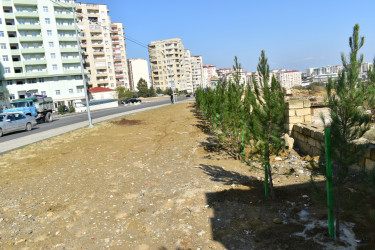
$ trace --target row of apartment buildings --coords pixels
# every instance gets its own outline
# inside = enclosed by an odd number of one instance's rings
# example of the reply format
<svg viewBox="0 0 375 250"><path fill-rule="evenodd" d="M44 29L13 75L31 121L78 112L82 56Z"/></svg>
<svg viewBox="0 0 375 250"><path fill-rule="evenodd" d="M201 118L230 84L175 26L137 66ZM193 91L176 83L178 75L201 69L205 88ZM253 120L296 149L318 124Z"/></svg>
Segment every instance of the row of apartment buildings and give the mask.
<svg viewBox="0 0 375 250"><path fill-rule="evenodd" d="M56 107L63 104L67 105L72 104L74 100L84 99L84 83L90 88L97 87L115 88L121 86L133 90L135 84L131 80L139 81L139 74L149 82L149 78L147 62L143 59L127 59L123 24L118 22L111 22L108 7L104 4L77 3L72 0L1 0L0 8L0 95L7 88L11 99L25 98L26 93L37 93L49 96L54 99ZM85 80L82 77L81 63L84 67Z"/></svg>
<svg viewBox="0 0 375 250"><path fill-rule="evenodd" d="M229 80L234 81L233 76L235 72L234 72L233 68L226 68L216 69L216 67L212 65L203 65L203 71L204 87L211 87L216 86L219 79L229 81ZM289 89L293 87L302 85L302 72L295 70L289 70L281 69L279 70L273 70L270 72L271 76L275 76L276 80L280 81L282 88ZM241 67L238 72L240 80L240 84L246 84L248 81L251 85L253 78L257 81L259 81L259 77L258 72L254 72L244 71Z"/></svg>
<svg viewBox="0 0 375 250"><path fill-rule="evenodd" d="M194 92L199 87L203 87L203 61L202 56L192 56L190 50L185 49L183 44L180 38L176 38L172 39L168 39L156 41L152 41L148 46L151 71L151 77L153 85L155 89L159 88L163 90L170 88L177 88L181 91Z"/></svg>

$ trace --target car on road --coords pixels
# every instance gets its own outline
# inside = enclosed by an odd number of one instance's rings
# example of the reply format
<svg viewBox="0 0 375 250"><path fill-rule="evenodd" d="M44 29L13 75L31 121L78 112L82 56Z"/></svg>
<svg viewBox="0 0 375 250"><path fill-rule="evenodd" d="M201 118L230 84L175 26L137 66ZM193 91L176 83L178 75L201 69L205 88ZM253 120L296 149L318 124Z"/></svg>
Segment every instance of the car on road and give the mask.
<svg viewBox="0 0 375 250"><path fill-rule="evenodd" d="M142 101L142 100L135 98L127 98L122 101L123 104L134 103L141 103Z"/></svg>
<svg viewBox="0 0 375 250"><path fill-rule="evenodd" d="M0 113L0 137L4 134L22 130L29 131L37 124L35 117L31 116L24 115L22 112L11 112L9 113Z"/></svg>

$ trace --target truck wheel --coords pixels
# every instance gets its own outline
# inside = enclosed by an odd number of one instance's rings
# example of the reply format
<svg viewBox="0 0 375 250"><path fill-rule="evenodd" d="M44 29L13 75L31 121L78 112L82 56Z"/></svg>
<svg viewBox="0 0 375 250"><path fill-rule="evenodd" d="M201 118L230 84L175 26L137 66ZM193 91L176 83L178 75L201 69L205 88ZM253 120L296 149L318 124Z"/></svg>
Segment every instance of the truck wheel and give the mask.
<svg viewBox="0 0 375 250"><path fill-rule="evenodd" d="M45 116L45 122L47 123L52 122L53 118L51 112L47 112Z"/></svg>
<svg viewBox="0 0 375 250"><path fill-rule="evenodd" d="M26 131L30 131L32 128L32 124L31 123L27 123L26 126Z"/></svg>
<svg viewBox="0 0 375 250"><path fill-rule="evenodd" d="M3 132L1 128L0 129L0 137L4 136L3 135Z"/></svg>

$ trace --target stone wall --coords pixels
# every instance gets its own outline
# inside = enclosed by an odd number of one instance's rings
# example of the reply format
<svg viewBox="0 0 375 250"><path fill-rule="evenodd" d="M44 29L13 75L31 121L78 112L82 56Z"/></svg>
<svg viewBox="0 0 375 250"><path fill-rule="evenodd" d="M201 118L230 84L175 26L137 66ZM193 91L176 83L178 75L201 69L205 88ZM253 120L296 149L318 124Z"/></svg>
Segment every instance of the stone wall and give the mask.
<svg viewBox="0 0 375 250"><path fill-rule="evenodd" d="M316 125L308 124L295 124L292 129L291 136L294 140L294 148L304 155L317 156L321 155L321 152L324 152L324 127ZM363 158L359 161L358 166L360 167L364 167L368 170L371 170L375 168L375 144L370 143L367 151Z"/></svg>
<svg viewBox="0 0 375 250"><path fill-rule="evenodd" d="M312 115L311 106L311 102L307 99L296 99L292 98L288 100L287 105L287 122L286 127L288 130L290 135L293 127L293 125L301 123L311 123L311 113Z"/></svg>

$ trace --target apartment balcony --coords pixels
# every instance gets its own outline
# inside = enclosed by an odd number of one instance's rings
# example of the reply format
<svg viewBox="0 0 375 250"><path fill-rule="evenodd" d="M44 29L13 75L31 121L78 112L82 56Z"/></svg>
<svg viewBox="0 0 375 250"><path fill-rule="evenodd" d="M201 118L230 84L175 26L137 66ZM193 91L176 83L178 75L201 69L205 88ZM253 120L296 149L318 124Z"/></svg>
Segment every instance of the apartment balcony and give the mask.
<svg viewBox="0 0 375 250"><path fill-rule="evenodd" d="M99 6L98 5L90 4L86 4L86 9L88 10L92 10L99 11Z"/></svg>
<svg viewBox="0 0 375 250"><path fill-rule="evenodd" d="M119 40L119 36L112 36L111 39L114 40Z"/></svg>
<svg viewBox="0 0 375 250"><path fill-rule="evenodd" d="M42 59L38 60L25 60L24 62L25 66L28 65L46 65L47 63L45 59Z"/></svg>
<svg viewBox="0 0 375 250"><path fill-rule="evenodd" d="M104 58L96 59L95 57L94 60L96 62L106 62L106 59Z"/></svg>
<svg viewBox="0 0 375 250"><path fill-rule="evenodd" d="M94 50L93 55L105 55L104 51L95 51Z"/></svg>
<svg viewBox="0 0 375 250"><path fill-rule="evenodd" d="M21 25L17 25L17 29L20 30L41 30L41 28L40 24L23 24Z"/></svg>
<svg viewBox="0 0 375 250"><path fill-rule="evenodd" d="M96 74L96 77L107 77L108 75L106 72L104 73L100 73Z"/></svg>
<svg viewBox="0 0 375 250"><path fill-rule="evenodd" d="M79 69L76 69L72 70L64 70L64 74L70 75L77 74L81 74L81 70Z"/></svg>
<svg viewBox="0 0 375 250"><path fill-rule="evenodd" d="M8 31L17 31L17 26L15 25L6 25L7 32Z"/></svg>
<svg viewBox="0 0 375 250"><path fill-rule="evenodd" d="M113 50L120 50L122 48L113 48Z"/></svg>
<svg viewBox="0 0 375 250"><path fill-rule="evenodd" d="M38 2L38 0L15 0L13 1L15 6L22 5L32 6L36 6ZM3 2L4 4L4 1Z"/></svg>
<svg viewBox="0 0 375 250"><path fill-rule="evenodd" d="M78 58L73 58L69 59L62 59L62 63L64 64L69 63L69 64L76 63L80 63L80 59Z"/></svg>
<svg viewBox="0 0 375 250"><path fill-rule="evenodd" d="M99 18L100 16L100 14L98 13L88 13L87 15L88 17L92 17Z"/></svg>
<svg viewBox="0 0 375 250"><path fill-rule="evenodd" d="M5 7L12 7L12 1L2 0L2 5Z"/></svg>
<svg viewBox="0 0 375 250"><path fill-rule="evenodd" d="M74 25L55 25L57 26L57 30L70 31L74 31L76 30Z"/></svg>
<svg viewBox="0 0 375 250"><path fill-rule="evenodd" d="M123 70L115 70L115 73L123 73Z"/></svg>
<svg viewBox="0 0 375 250"><path fill-rule="evenodd" d="M112 33L117 34L118 34L118 31L116 30L112 30Z"/></svg>
<svg viewBox="0 0 375 250"><path fill-rule="evenodd" d="M99 48L97 47L103 48L104 46L105 45L101 43L101 44L96 43L92 43L92 47L95 48Z"/></svg>
<svg viewBox="0 0 375 250"><path fill-rule="evenodd" d="M76 36L59 36L58 39L59 41L64 42L76 42L77 40Z"/></svg>
<svg viewBox="0 0 375 250"><path fill-rule="evenodd" d="M27 72L23 75L26 77L39 77L44 76L48 73L47 72L46 70L42 71L32 72ZM21 72L20 74L22 74Z"/></svg>
<svg viewBox="0 0 375 250"><path fill-rule="evenodd" d="M60 2L54 2L53 5L54 7L61 8L61 7L65 8L69 8L71 10L72 7L70 3Z"/></svg>
<svg viewBox="0 0 375 250"><path fill-rule="evenodd" d="M103 36L91 36L90 39L93 40L98 40L102 41L103 40Z"/></svg>
<svg viewBox="0 0 375 250"><path fill-rule="evenodd" d="M18 56L16 55L21 55L21 53L19 49L15 50L11 50L11 55L14 56L12 55Z"/></svg>
<svg viewBox="0 0 375 250"><path fill-rule="evenodd" d="M119 85L123 85L124 83L124 81L116 81L116 84Z"/></svg>
<svg viewBox="0 0 375 250"><path fill-rule="evenodd" d="M42 42L43 40L42 36L27 36L25 37L19 37L19 41L22 42Z"/></svg>
<svg viewBox="0 0 375 250"><path fill-rule="evenodd" d="M123 79L124 77L124 75L116 75L115 77L119 79Z"/></svg>
<svg viewBox="0 0 375 250"><path fill-rule="evenodd" d="M99 28L93 28L91 29L90 27L90 33L102 33L102 30Z"/></svg>
<svg viewBox="0 0 375 250"><path fill-rule="evenodd" d="M18 43L18 38L16 37L11 37L9 38L8 39L10 44L14 43Z"/></svg>
<svg viewBox="0 0 375 250"><path fill-rule="evenodd" d="M119 42L112 42L112 45L119 45Z"/></svg>
<svg viewBox="0 0 375 250"><path fill-rule="evenodd" d="M6 19L13 19L14 17L14 13L9 13L3 12L5 20Z"/></svg>
<svg viewBox="0 0 375 250"><path fill-rule="evenodd" d="M37 18L39 17L39 13L35 11L31 12L21 11L23 12L15 12L14 14L16 18Z"/></svg>
<svg viewBox="0 0 375 250"><path fill-rule="evenodd" d="M108 68L104 65L105 66L95 66L95 69L100 70L106 69Z"/></svg>
<svg viewBox="0 0 375 250"><path fill-rule="evenodd" d="M85 43L81 43L81 48L87 48L87 44Z"/></svg>
<svg viewBox="0 0 375 250"><path fill-rule="evenodd" d="M79 49L77 48L61 48L60 46L60 52L65 53L63 52L70 53L74 53L74 52L78 53L79 51Z"/></svg>
<svg viewBox="0 0 375 250"><path fill-rule="evenodd" d="M73 12L70 14L65 14L55 13L55 18L58 19L65 19L63 20L71 19L73 20L74 19Z"/></svg>
<svg viewBox="0 0 375 250"><path fill-rule="evenodd" d="M24 54L36 54L45 53L45 49L43 48L24 48L26 49L21 49L21 53Z"/></svg>
<svg viewBox="0 0 375 250"><path fill-rule="evenodd" d="M114 59L114 62L121 62L123 60L121 59Z"/></svg>
<svg viewBox="0 0 375 250"><path fill-rule="evenodd" d="M18 68L23 67L23 63L20 61L14 61L13 63L13 67L14 67Z"/></svg>
<svg viewBox="0 0 375 250"><path fill-rule="evenodd" d="M113 24L112 26L111 24L111 28L117 28L117 25Z"/></svg>

